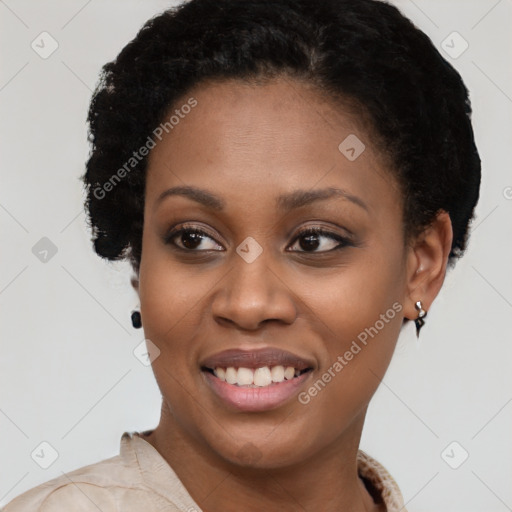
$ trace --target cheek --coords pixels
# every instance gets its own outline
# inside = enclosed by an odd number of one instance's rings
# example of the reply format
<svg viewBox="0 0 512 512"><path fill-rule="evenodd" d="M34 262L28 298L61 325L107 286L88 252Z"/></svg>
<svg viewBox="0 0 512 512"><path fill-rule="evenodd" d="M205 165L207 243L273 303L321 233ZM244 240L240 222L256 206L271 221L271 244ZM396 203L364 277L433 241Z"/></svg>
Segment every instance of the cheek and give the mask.
<svg viewBox="0 0 512 512"><path fill-rule="evenodd" d="M184 274L183 269L178 270L168 258L152 255L147 251L140 268L140 296L141 312L145 336L159 348L159 355L152 363L152 368L155 378L167 404L172 404L173 411L190 411L186 414L179 414L178 417L187 417L200 397L195 398L196 388L193 382L199 375L199 368L195 376L190 369L195 368L197 357L194 340L199 337L201 327L197 320L196 309L201 307L201 299L207 289L208 279L189 279Z"/></svg>
<svg viewBox="0 0 512 512"><path fill-rule="evenodd" d="M160 245L160 241L147 238L143 241L143 256L141 260L139 277L140 281L139 292L142 321L146 338L152 341L160 349L160 355L153 363L153 369L158 380L162 369L172 369L173 376L184 364L176 364L186 355L183 349L179 345L179 340L184 339L183 330L187 328L187 317L190 313L194 303L193 298L197 293L187 285L186 278L181 270L179 273Z"/></svg>
<svg viewBox="0 0 512 512"><path fill-rule="evenodd" d="M190 373L196 368L200 343L205 337L204 332L208 308L207 303L211 291L222 276L219 272L197 265L186 265L176 262L158 239L148 236L144 243L143 255L140 268L140 285L139 292L143 325L146 338L151 340L160 349L160 355L153 363L153 370L160 385L171 393L174 388L177 392L183 386L190 388L186 383L198 376Z"/></svg>
<svg viewBox="0 0 512 512"><path fill-rule="evenodd" d="M315 290L306 300L312 309L311 323L316 324L324 344L320 370L313 384L303 397L303 404L310 401L319 414L321 410L345 416L349 410L354 413L368 403L389 365L402 324L402 313L403 271L400 254L382 252L379 257L362 258L358 263L348 266L331 278L325 278L321 283L303 282L304 289Z"/></svg>
<svg viewBox="0 0 512 512"><path fill-rule="evenodd" d="M369 251L358 250L351 259L350 263L336 271L318 278L313 275L304 276L300 279L303 299L311 308L313 314L324 322L334 336L346 340L351 337L355 337L366 328L374 325L385 312L396 302L400 302L403 298L404 280L404 269L402 265L401 254L397 252L376 254ZM392 321L398 315L393 315Z"/></svg>
<svg viewBox="0 0 512 512"><path fill-rule="evenodd" d="M156 237L147 235L143 239L143 249L140 270L140 283L139 294L144 328L149 330L160 338L165 338L166 334L174 330L179 326L180 320L190 314L194 307L200 307L200 299L206 295L211 279L207 272L201 272L198 266L193 265L187 266L177 264L165 246Z"/></svg>

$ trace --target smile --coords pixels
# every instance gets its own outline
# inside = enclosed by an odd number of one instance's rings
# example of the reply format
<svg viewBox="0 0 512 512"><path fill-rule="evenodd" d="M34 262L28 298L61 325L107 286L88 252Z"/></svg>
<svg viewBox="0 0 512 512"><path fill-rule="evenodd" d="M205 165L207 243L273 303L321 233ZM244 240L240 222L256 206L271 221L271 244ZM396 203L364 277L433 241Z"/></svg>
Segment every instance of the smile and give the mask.
<svg viewBox="0 0 512 512"><path fill-rule="evenodd" d="M209 390L213 392L216 400L220 400L222 405L234 410L248 412L260 412L278 408L290 400L296 395L303 384L311 375L316 367L314 360L293 353L276 347L266 347L261 349L243 350L239 348L228 349L205 358L201 361L200 366L201 373Z"/></svg>
<svg viewBox="0 0 512 512"><path fill-rule="evenodd" d="M212 369L206 368L205 370L214 374L217 378L230 384L242 387L258 388L259 387L267 387L287 381L299 376L311 370L312 369L308 368L301 370L292 366L285 367L281 365L271 367L267 366L260 367L255 369L243 367L238 368L230 367L225 368L219 367Z"/></svg>
<svg viewBox="0 0 512 512"><path fill-rule="evenodd" d="M280 382L273 382L265 386L260 386L253 384L247 384L239 385L238 383L230 384L226 380L222 380L212 372L207 370L201 372L209 388L214 394L217 399L220 399L222 404L233 410L247 412L260 412L272 410L284 405L297 395L300 389L312 373L311 369L300 372L298 376L294 376L290 379L285 379Z"/></svg>

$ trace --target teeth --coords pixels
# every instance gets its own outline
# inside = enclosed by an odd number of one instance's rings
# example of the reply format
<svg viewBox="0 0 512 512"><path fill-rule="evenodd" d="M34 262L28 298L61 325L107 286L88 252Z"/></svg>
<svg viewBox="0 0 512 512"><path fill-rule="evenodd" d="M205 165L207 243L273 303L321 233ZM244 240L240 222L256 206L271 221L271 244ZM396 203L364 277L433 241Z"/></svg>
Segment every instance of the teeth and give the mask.
<svg viewBox="0 0 512 512"><path fill-rule="evenodd" d="M238 369L237 378L237 384L240 385L249 385L253 384L254 374L253 370L248 368L241 367Z"/></svg>
<svg viewBox="0 0 512 512"><path fill-rule="evenodd" d="M290 367L286 367L284 374L284 378L287 380L291 380L295 375L295 370L294 368L289 366Z"/></svg>
<svg viewBox="0 0 512 512"><path fill-rule="evenodd" d="M229 367L225 369L221 367L216 367L213 372L219 379L233 385L252 387L265 387L275 383L279 383L285 380L290 380L300 375L300 371L291 366L285 367L280 365L270 368L267 366L253 369L242 367L239 368Z"/></svg>
<svg viewBox="0 0 512 512"><path fill-rule="evenodd" d="M226 379L226 372L223 368L217 367L214 372L217 377L223 381L227 380Z"/></svg>
<svg viewBox="0 0 512 512"><path fill-rule="evenodd" d="M263 367L255 370L254 373L254 384L261 387L270 385L272 383L271 370L267 367Z"/></svg>
<svg viewBox="0 0 512 512"><path fill-rule="evenodd" d="M232 367L228 367L226 370L225 375L226 381L230 384L236 384L237 382L237 371L236 369Z"/></svg>
<svg viewBox="0 0 512 512"><path fill-rule="evenodd" d="M284 381L284 377L285 371L283 366L276 366L271 369L271 375L272 381L277 383L282 382Z"/></svg>

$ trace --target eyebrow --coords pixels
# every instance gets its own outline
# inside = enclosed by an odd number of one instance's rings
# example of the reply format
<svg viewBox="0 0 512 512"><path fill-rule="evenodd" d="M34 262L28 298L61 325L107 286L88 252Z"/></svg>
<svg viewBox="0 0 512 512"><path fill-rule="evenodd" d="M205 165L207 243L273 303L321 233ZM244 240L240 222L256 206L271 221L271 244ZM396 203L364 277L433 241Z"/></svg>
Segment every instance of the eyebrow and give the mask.
<svg viewBox="0 0 512 512"><path fill-rule="evenodd" d="M290 193L280 195L276 200L276 206L280 211L285 212L305 206L319 200L324 200L336 197L340 197L349 201L359 206L366 211L369 211L368 206L358 197L353 195L342 189L334 187L328 187L323 189L301 190L303 189L296 190ZM211 209L219 211L223 210L225 206L225 202L217 196L206 190L191 186L176 186L163 191L156 200L157 207L165 198L176 195L186 197L195 201Z"/></svg>

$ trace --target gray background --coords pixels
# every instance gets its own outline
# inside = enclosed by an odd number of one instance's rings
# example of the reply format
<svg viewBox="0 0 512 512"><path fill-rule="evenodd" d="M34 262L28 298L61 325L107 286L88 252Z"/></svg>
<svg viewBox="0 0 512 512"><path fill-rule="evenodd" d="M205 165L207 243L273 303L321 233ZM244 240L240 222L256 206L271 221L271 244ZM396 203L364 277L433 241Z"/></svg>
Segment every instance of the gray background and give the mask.
<svg viewBox="0 0 512 512"><path fill-rule="evenodd" d="M31 487L79 467L117 454L122 431L154 428L159 418L159 393L149 367L143 365L132 352L143 340L142 332L131 329L129 315L139 302L129 283L129 265L104 263L92 251L82 206L83 196L79 180L89 151L85 121L88 104L102 64L114 58L148 18L173 4L162 0L52 1L0 0L0 31L2 59L0 78L1 173L0 210L2 241L0 276L1 353L0 366L0 506ZM511 365L512 251L511 96L511 0L394 0L403 13L428 34L441 52L460 72L471 93L476 139L483 163L481 197L467 253L450 274L430 313L418 344L412 323L402 332L392 364L369 409L361 447L384 464L398 482L410 511L512 511L512 378ZM59 46L47 59L39 55L53 44L42 32L47 31ZM460 55L464 42L451 34L456 30L470 46ZM40 252L49 246L48 238L58 252Z"/></svg>

